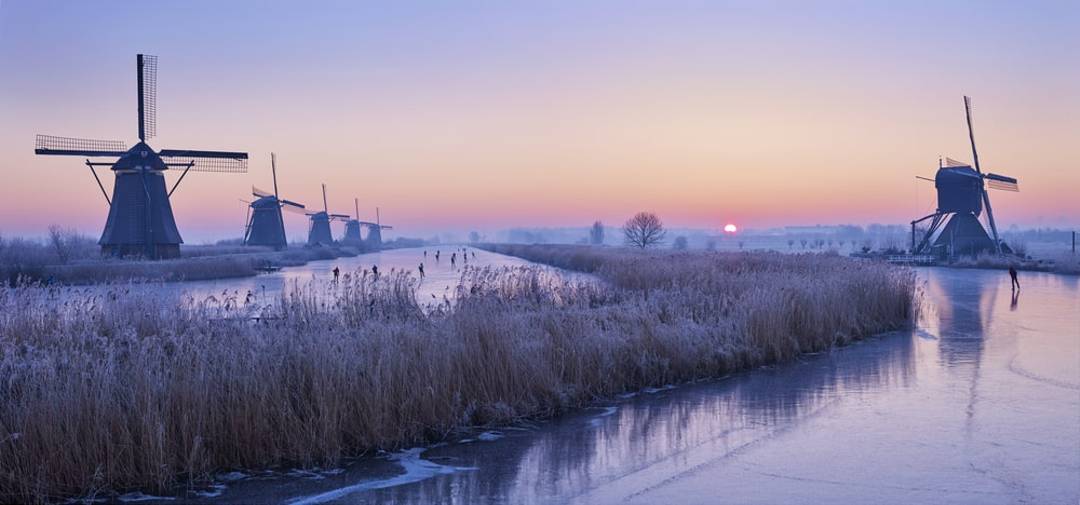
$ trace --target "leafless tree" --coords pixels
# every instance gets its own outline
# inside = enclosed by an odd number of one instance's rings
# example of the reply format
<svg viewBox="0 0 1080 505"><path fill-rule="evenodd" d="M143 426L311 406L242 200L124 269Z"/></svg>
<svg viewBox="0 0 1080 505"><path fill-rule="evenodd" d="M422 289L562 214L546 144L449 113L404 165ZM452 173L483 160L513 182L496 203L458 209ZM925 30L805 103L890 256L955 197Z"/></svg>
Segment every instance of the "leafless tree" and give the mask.
<svg viewBox="0 0 1080 505"><path fill-rule="evenodd" d="M589 232L589 243L596 245L602 245L604 240L604 226L601 221L597 220L593 224Z"/></svg>
<svg viewBox="0 0 1080 505"><path fill-rule="evenodd" d="M715 251L717 247L717 240L714 238L709 238L706 243L705 247L707 251Z"/></svg>
<svg viewBox="0 0 1080 505"><path fill-rule="evenodd" d="M69 238L70 233L66 231L57 225L50 225L48 229L49 242L61 264L66 264L69 260L71 256L71 248L72 242Z"/></svg>
<svg viewBox="0 0 1080 505"><path fill-rule="evenodd" d="M688 249L688 239L684 236L679 236L674 239L673 245L673 249L678 250L684 250Z"/></svg>
<svg viewBox="0 0 1080 505"><path fill-rule="evenodd" d="M648 212L639 212L627 221L624 225L623 230L625 238L627 244L633 246L643 249L662 243L666 234L660 219L656 214Z"/></svg>

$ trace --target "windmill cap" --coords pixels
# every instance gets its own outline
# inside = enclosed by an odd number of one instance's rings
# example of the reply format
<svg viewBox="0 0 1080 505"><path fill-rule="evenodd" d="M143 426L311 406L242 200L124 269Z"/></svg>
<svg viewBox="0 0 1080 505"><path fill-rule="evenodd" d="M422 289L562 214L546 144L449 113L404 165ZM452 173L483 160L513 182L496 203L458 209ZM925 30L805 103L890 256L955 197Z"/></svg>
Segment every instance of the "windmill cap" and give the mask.
<svg viewBox="0 0 1080 505"><path fill-rule="evenodd" d="M165 170L167 167L165 163L157 153L144 142L139 142L122 155L112 167L112 170L136 170L142 167L146 167L152 170Z"/></svg>

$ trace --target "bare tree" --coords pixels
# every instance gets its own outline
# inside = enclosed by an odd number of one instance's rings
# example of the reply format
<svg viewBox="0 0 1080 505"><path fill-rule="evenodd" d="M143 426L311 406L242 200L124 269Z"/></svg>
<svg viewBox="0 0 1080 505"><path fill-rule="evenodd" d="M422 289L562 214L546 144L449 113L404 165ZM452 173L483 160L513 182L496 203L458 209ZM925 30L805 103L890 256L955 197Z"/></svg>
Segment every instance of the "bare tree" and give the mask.
<svg viewBox="0 0 1080 505"><path fill-rule="evenodd" d="M49 242L58 258L61 264L66 264L69 260L71 256L71 248L72 242L68 237L68 233L57 225L50 225L48 229Z"/></svg>
<svg viewBox="0 0 1080 505"><path fill-rule="evenodd" d="M673 249L678 250L684 250L688 249L688 239L684 236L679 236L674 239L673 245Z"/></svg>
<svg viewBox="0 0 1080 505"><path fill-rule="evenodd" d="M593 224L590 229L589 234L589 243L595 245L602 245L604 241L604 226L601 221L597 220Z"/></svg>
<svg viewBox="0 0 1080 505"><path fill-rule="evenodd" d="M625 238L627 244L644 249L662 243L666 234L663 228L662 222L656 214L647 212L639 212L627 221L624 225L623 230Z"/></svg>
<svg viewBox="0 0 1080 505"><path fill-rule="evenodd" d="M714 238L709 238L706 243L705 249L708 251L715 251L717 247L717 240Z"/></svg>
<svg viewBox="0 0 1080 505"><path fill-rule="evenodd" d="M476 231L471 231L469 234L469 238L470 242L475 243L480 242L481 238L480 234Z"/></svg>

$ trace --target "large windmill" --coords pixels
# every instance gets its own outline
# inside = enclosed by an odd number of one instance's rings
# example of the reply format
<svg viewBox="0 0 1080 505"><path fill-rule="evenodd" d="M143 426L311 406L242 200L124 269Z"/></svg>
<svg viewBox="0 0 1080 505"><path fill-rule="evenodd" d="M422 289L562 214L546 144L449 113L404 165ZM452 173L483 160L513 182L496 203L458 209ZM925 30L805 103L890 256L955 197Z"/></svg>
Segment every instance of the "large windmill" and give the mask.
<svg viewBox="0 0 1080 505"><path fill-rule="evenodd" d="M334 242L330 227L330 220L348 220L350 216L343 214L333 214L329 213L326 193L326 185L322 183L322 190L324 206L324 211L308 212L307 214L310 218L308 245L332 245Z"/></svg>
<svg viewBox="0 0 1080 505"><path fill-rule="evenodd" d="M971 112L971 99L965 95L964 100L967 124L972 151L974 166L947 158L947 163L940 163L934 179L937 195L937 212L911 222L912 232L912 254L932 254L938 256L973 255L985 252L990 252L1001 255L1012 251L1000 240L987 189L1019 191L1017 179L992 173L982 173L973 132ZM916 225L930 219L930 224L920 241L916 245ZM979 219L984 206L990 233L989 235Z"/></svg>
<svg viewBox="0 0 1080 505"><path fill-rule="evenodd" d="M179 245L183 243L175 222L169 199L188 172L213 172L244 173L247 168L247 153L235 152L165 149L156 151L145 142L156 134L156 85L157 57L139 54L137 58L138 144L128 149L123 142L37 135L35 154L87 157L86 162L97 182L109 206L109 215L99 243L104 254L123 256L143 256L149 258L169 258L179 256ZM116 176L111 200L94 168L109 165ZM183 169L182 173L170 189L166 190L164 172L170 169ZM117 158L112 162L97 162L89 158Z"/></svg>
<svg viewBox="0 0 1080 505"><path fill-rule="evenodd" d="M268 193L252 186L252 193L257 199L250 203L250 217L246 225L244 244L254 246L269 246L279 250L287 247L287 239L282 216L282 210L304 214L304 205L279 197L276 175L276 156L271 152L271 160L274 189L273 193Z"/></svg>

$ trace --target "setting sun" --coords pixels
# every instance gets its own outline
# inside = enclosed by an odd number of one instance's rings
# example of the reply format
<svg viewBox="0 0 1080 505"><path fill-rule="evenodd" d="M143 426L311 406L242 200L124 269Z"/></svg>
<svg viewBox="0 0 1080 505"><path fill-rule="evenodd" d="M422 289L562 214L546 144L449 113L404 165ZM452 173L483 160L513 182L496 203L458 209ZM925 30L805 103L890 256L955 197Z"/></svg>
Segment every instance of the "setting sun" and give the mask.
<svg viewBox="0 0 1080 505"><path fill-rule="evenodd" d="M737 232L738 228L735 224L728 224L723 227L724 232L729 233L733 233Z"/></svg>

